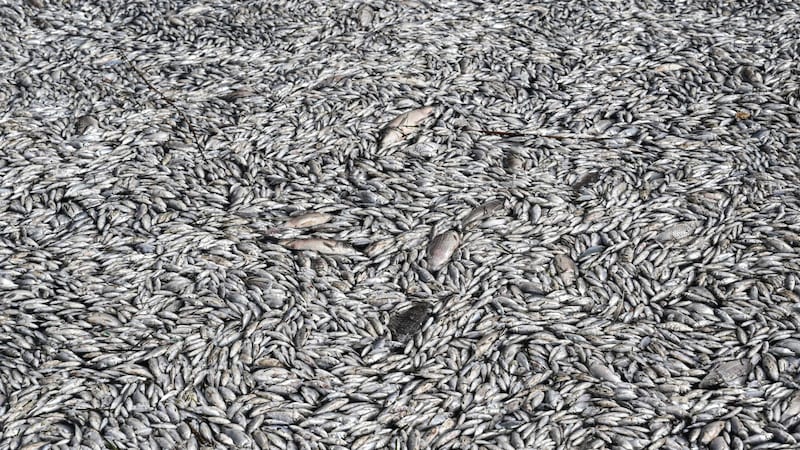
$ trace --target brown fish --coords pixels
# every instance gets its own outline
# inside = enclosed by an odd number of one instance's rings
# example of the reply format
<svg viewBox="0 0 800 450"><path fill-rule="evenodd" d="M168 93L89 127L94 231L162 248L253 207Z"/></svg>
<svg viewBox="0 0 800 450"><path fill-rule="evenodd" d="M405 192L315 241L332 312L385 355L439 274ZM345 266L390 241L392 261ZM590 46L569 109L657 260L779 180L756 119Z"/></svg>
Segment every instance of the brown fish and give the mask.
<svg viewBox="0 0 800 450"><path fill-rule="evenodd" d="M451 230L435 236L430 242L427 249L428 267L429 271L436 271L445 266L457 248L460 243L459 234Z"/></svg>

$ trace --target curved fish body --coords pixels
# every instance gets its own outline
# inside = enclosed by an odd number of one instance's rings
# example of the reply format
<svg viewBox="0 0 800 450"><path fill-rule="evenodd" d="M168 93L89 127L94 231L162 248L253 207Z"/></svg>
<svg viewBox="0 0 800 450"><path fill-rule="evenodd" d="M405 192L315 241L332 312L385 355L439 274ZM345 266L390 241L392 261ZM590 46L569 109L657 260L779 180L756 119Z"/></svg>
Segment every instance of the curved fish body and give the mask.
<svg viewBox="0 0 800 450"><path fill-rule="evenodd" d="M417 127L428 117L434 112L433 106L427 106L420 108L401 114L394 119L382 130L380 144L380 148L385 148L395 144L404 140L407 136L416 131Z"/></svg>
<svg viewBox="0 0 800 450"><path fill-rule="evenodd" d="M497 211L502 208L504 204L504 200L500 199L495 199L486 202L472 210L462 221L462 227L468 227L474 223L489 217Z"/></svg>

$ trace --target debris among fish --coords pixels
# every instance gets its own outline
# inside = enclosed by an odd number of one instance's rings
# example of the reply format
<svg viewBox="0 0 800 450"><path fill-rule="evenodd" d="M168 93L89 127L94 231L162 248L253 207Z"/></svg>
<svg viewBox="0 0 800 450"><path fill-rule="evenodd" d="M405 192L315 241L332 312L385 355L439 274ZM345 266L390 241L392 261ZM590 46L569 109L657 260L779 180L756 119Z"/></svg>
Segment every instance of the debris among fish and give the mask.
<svg viewBox="0 0 800 450"><path fill-rule="evenodd" d="M511 172L518 172L524 168L524 161L518 154L511 152L503 158L503 167L507 170Z"/></svg>
<svg viewBox="0 0 800 450"><path fill-rule="evenodd" d="M573 190L577 192L586 187L595 184L600 178L600 173L597 171L589 171L583 175L571 186Z"/></svg>

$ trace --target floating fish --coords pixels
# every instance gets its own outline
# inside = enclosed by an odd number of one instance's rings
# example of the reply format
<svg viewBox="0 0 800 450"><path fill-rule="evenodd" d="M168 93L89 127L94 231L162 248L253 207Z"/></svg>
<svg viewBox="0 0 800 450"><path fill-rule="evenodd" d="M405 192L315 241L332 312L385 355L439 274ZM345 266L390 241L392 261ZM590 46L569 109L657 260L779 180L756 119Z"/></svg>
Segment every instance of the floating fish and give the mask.
<svg viewBox="0 0 800 450"><path fill-rule="evenodd" d="M445 266L454 253L460 242L459 236L456 232L451 230L434 237L430 242L427 249L428 263L428 269L435 272Z"/></svg>
<svg viewBox="0 0 800 450"><path fill-rule="evenodd" d="M430 316L432 311L429 304L419 302L409 308L395 314L390 320L387 327L391 332L394 339L401 342L405 342L420 330Z"/></svg>
<svg viewBox="0 0 800 450"><path fill-rule="evenodd" d="M462 226L466 227L476 222L491 216L496 211L503 207L505 201L501 199L496 199L488 201L472 210L462 221Z"/></svg>
<svg viewBox="0 0 800 450"><path fill-rule="evenodd" d="M288 228L306 228L326 223L330 221L333 217L331 214L316 212L311 212L292 217L291 217L285 221L284 226Z"/></svg>
<svg viewBox="0 0 800 450"><path fill-rule="evenodd" d="M315 251L322 254L351 256L359 254L357 250L348 244L344 242L329 239L313 238L308 238L304 239L290 239L277 241L279 245L292 250L302 251L306 250L311 251Z"/></svg>
<svg viewBox="0 0 800 450"><path fill-rule="evenodd" d="M409 135L416 131L419 125L434 112L433 106L427 106L422 108L417 109L401 114L394 119L382 130L381 135L380 143L379 147L382 149L388 147L404 140Z"/></svg>

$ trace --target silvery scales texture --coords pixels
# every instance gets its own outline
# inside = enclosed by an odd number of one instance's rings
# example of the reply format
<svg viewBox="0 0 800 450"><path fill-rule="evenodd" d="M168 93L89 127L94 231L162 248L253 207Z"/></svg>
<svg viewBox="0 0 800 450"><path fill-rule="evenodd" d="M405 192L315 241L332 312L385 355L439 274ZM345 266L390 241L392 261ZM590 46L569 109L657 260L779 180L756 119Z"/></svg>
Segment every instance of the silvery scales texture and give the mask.
<svg viewBox="0 0 800 450"><path fill-rule="evenodd" d="M800 435L798 272L800 229L798 149L798 12L793 2L424 2L77 2L11 0L0 11L0 448L561 449L795 449Z"/></svg>

